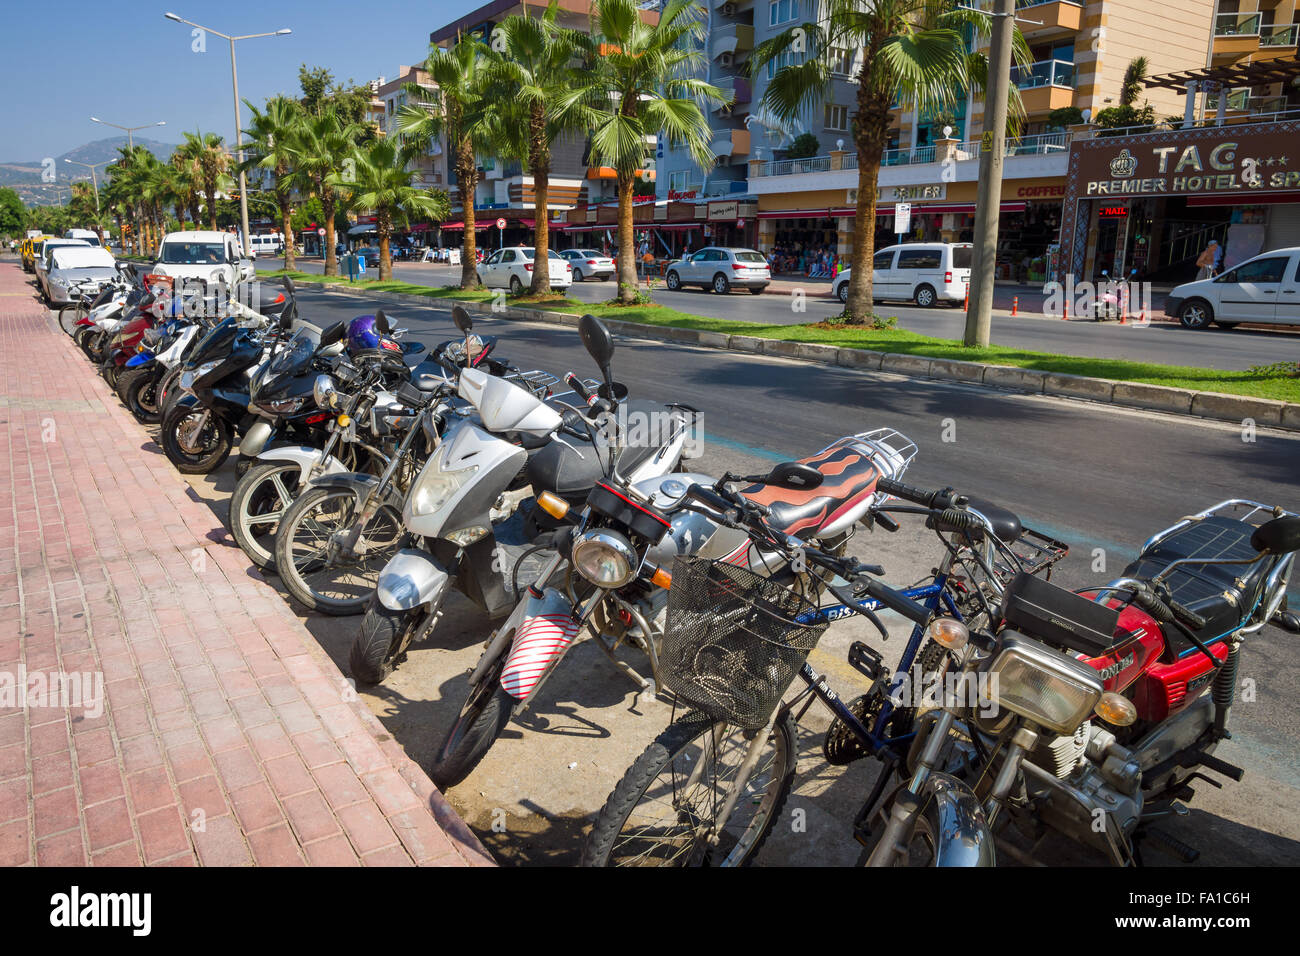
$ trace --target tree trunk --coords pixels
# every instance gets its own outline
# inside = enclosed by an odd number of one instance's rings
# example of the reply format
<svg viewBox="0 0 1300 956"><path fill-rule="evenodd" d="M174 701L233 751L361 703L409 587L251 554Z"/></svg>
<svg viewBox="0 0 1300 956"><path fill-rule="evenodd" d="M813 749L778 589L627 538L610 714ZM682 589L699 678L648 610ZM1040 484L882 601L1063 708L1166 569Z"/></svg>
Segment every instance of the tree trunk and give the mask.
<svg viewBox="0 0 1300 956"><path fill-rule="evenodd" d="M865 66L860 80L855 120L857 128L855 139L858 158L858 191L853 238L854 246L850 262L851 275L844 315L850 324L864 324L873 316L873 279L874 239L876 223L878 178L890 119L889 108L894 93L873 94L865 81ZM876 52L873 47L865 52L868 58Z"/></svg>
<svg viewBox="0 0 1300 956"><path fill-rule="evenodd" d="M391 235L391 218L387 209L379 209L376 222L378 234L380 255L379 264L379 281L389 281L392 277L392 266L390 245Z"/></svg>
<svg viewBox="0 0 1300 956"><path fill-rule="evenodd" d="M185 230L185 211L182 202L178 201L175 204L174 209L178 222L178 228L181 232Z"/></svg>
<svg viewBox="0 0 1300 956"><path fill-rule="evenodd" d="M463 211L464 228L462 248L462 272L460 289L472 289L478 287L476 234L475 229L474 196L477 183L477 172L472 145L468 139L463 139L457 151L457 176Z"/></svg>
<svg viewBox="0 0 1300 956"><path fill-rule="evenodd" d="M286 270L294 270L296 265L296 253L291 219L292 213L290 204L286 201L281 201L280 206L284 244L284 264Z"/></svg>
<svg viewBox="0 0 1300 956"><path fill-rule="evenodd" d="M618 181L618 247L617 254L618 266L618 299L621 304L629 305L635 302L638 286L633 238L633 201L634 177L619 172Z"/></svg>
<svg viewBox="0 0 1300 956"><path fill-rule="evenodd" d="M205 187L208 210L209 228L212 232L217 230L216 191L216 180L215 179L205 182Z"/></svg>
<svg viewBox="0 0 1300 956"><path fill-rule="evenodd" d="M535 251L533 275L530 285L530 294L545 295L551 292L549 260L548 190L549 186L550 157L546 142L545 115L540 103L533 108L530 149L534 182L535 207Z"/></svg>
<svg viewBox="0 0 1300 956"><path fill-rule="evenodd" d="M189 205L190 222L193 224L193 228L197 230L201 222L197 197L193 197Z"/></svg>
<svg viewBox="0 0 1300 956"><path fill-rule="evenodd" d="M329 188L322 185L322 209L325 220L324 227L326 233L324 241L326 245L324 275L329 276L338 276L338 261L336 249L335 216L335 205L332 199L326 200L323 193Z"/></svg>

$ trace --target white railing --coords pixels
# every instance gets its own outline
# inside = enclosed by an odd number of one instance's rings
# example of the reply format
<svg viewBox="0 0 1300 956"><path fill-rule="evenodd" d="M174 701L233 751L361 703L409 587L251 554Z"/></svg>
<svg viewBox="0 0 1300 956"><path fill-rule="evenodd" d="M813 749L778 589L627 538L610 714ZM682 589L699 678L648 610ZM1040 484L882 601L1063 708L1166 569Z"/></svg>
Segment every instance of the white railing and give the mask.
<svg viewBox="0 0 1300 956"><path fill-rule="evenodd" d="M1268 27L1261 32L1260 47L1296 47L1300 38L1300 23L1280 26Z"/></svg>
<svg viewBox="0 0 1300 956"><path fill-rule="evenodd" d="M1215 36L1259 36L1261 19L1258 13L1253 14L1225 13L1217 16L1215 22Z"/></svg>
<svg viewBox="0 0 1300 956"><path fill-rule="evenodd" d="M1075 84L1075 63L1068 61L1053 59L1040 61L1023 66L1013 66L1011 73L1012 79L1020 89L1027 89L1048 86L1073 88Z"/></svg>

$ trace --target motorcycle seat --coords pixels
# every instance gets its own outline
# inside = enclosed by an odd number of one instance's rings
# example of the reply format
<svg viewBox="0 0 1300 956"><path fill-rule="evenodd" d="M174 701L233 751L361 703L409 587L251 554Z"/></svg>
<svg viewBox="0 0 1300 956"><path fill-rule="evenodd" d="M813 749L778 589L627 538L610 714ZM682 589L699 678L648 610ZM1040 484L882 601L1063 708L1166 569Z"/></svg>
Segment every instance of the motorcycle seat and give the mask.
<svg viewBox="0 0 1300 956"><path fill-rule="evenodd" d="M1272 562L1266 559L1251 565L1187 565L1176 568L1165 582L1172 599L1205 618L1207 623L1196 635L1203 640L1219 637L1240 627L1257 602ZM1154 577L1175 561L1185 558L1225 560L1253 559L1259 555L1249 542L1256 529L1253 525L1231 518L1212 516L1191 524L1159 542L1124 569L1124 576L1145 579Z"/></svg>
<svg viewBox="0 0 1300 956"><path fill-rule="evenodd" d="M411 375L410 382L415 388L422 392L426 393L435 391L439 385L444 383L445 379L441 376L433 373L425 372L417 372L413 371Z"/></svg>
<svg viewBox="0 0 1300 956"><path fill-rule="evenodd" d="M756 484L740 489L740 493L749 500L768 507L771 513L767 520L772 527L787 534L809 538L844 513L857 507L873 494L880 472L869 457L852 444L852 439L842 439L818 454L799 461L817 469L824 477L822 484L812 489L789 489L770 485Z"/></svg>

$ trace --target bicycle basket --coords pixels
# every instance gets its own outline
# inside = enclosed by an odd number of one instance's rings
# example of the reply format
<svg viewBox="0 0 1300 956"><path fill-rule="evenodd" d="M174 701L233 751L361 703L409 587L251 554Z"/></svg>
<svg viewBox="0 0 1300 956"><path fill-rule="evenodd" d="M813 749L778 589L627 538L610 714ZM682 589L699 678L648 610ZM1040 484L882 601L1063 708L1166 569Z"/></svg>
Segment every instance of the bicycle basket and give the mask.
<svg viewBox="0 0 1300 956"><path fill-rule="evenodd" d="M705 559L679 557L675 560L668 598L666 628L659 657L662 683L682 701L712 717L747 729L763 727L829 622L823 619L809 625L796 623L795 618L818 607L780 584L742 568Z"/></svg>

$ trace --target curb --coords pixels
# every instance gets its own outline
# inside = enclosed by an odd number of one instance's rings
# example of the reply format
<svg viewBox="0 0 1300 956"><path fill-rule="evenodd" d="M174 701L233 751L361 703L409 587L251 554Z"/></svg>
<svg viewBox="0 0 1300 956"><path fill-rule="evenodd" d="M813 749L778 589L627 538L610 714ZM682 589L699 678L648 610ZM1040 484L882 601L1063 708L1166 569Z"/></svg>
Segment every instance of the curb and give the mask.
<svg viewBox="0 0 1300 956"><path fill-rule="evenodd" d="M841 367L886 372L917 378L928 378L1038 395L1078 400L1242 424L1247 423L1300 432L1300 404L1142 383L1118 381L1030 369L791 341L605 319L612 332L644 338L727 350L779 356ZM526 308L509 308L499 312L482 303L447 300L448 305L459 304L471 312L505 319L577 326L579 315ZM440 301L423 295L354 289L331 283L297 282L297 286L315 290L430 306Z"/></svg>

